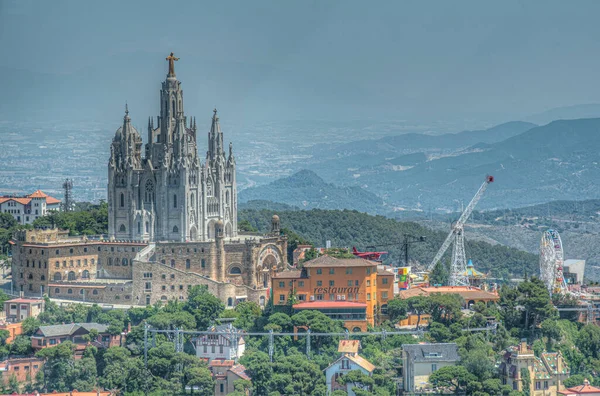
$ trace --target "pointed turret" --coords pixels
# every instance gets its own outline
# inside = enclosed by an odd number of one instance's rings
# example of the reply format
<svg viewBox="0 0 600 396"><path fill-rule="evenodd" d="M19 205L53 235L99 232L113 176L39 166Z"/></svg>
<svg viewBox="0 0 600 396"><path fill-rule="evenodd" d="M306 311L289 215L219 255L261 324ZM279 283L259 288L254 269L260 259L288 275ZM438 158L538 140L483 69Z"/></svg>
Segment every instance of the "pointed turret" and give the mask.
<svg viewBox="0 0 600 396"><path fill-rule="evenodd" d="M219 118L217 114L217 110L216 107L213 111L212 123L211 128L209 135L209 147L211 161L224 155L223 144L223 134L220 127Z"/></svg>

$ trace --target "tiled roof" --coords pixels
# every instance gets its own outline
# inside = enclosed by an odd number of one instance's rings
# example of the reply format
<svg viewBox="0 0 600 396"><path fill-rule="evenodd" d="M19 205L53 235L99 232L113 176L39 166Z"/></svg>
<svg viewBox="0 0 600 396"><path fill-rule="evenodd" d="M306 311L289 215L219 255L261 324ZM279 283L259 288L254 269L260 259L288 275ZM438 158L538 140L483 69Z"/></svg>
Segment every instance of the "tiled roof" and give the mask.
<svg viewBox="0 0 600 396"><path fill-rule="evenodd" d="M245 370L246 370L244 366L240 364L237 364L228 370L239 376L241 378L245 380L251 381L251 377L247 374Z"/></svg>
<svg viewBox="0 0 600 396"><path fill-rule="evenodd" d="M56 204L61 202L62 201L58 199L50 196L49 195L46 199L46 204Z"/></svg>
<svg viewBox="0 0 600 396"><path fill-rule="evenodd" d="M381 275L394 276L396 275L392 272L384 269L379 269L378 267L377 271L377 275Z"/></svg>
<svg viewBox="0 0 600 396"><path fill-rule="evenodd" d="M22 205L27 205L30 203L31 199L32 198L24 197L1 197L0 199L0 203L3 203L11 200L17 202Z"/></svg>
<svg viewBox="0 0 600 396"><path fill-rule="evenodd" d="M74 323L70 324L66 324L46 326L42 326L37 330L42 335L46 337L69 335L73 334L78 328L83 328L89 331L95 328L100 333L106 332L109 326L105 325L96 323L85 323L77 324Z"/></svg>
<svg viewBox="0 0 600 396"><path fill-rule="evenodd" d="M402 348L409 356L409 361L420 363L424 362L433 363L437 361L448 362L455 362L460 360L457 344L453 343L435 343L431 344L403 344Z"/></svg>
<svg viewBox="0 0 600 396"><path fill-rule="evenodd" d="M301 276L301 271L299 270L284 270L286 271L279 272L274 275L273 278L287 279L291 279L300 278Z"/></svg>
<svg viewBox="0 0 600 396"><path fill-rule="evenodd" d="M232 360L215 360L217 359L213 360L209 363L209 366L214 367L224 367L222 366L230 367L234 366L235 362Z"/></svg>
<svg viewBox="0 0 600 396"><path fill-rule="evenodd" d="M358 355L346 355L347 358L355 363L369 372L372 372L377 367L362 357Z"/></svg>
<svg viewBox="0 0 600 396"><path fill-rule="evenodd" d="M550 374L543 363L537 356L534 362L534 379L546 380L551 379L551 375Z"/></svg>
<svg viewBox="0 0 600 396"><path fill-rule="evenodd" d="M600 388L595 387L590 385L588 380L586 379L582 385L577 386L569 388L563 391L559 391L558 393L564 395L571 395L592 394L596 394L600 395Z"/></svg>
<svg viewBox="0 0 600 396"><path fill-rule="evenodd" d="M428 296L435 293L448 294L457 294L463 297L467 301L471 299L486 300L498 300L499 296L496 294L484 291L479 288L471 286L441 286L437 287L418 287L400 291L399 296L404 299L417 296Z"/></svg>
<svg viewBox="0 0 600 396"><path fill-rule="evenodd" d="M304 263L305 268L332 267L369 267L376 266L377 263L367 260L360 258L343 259L339 259L326 255L324 255L317 258Z"/></svg>
<svg viewBox="0 0 600 396"><path fill-rule="evenodd" d="M346 340L344 339L339 341L338 352L345 353L358 353L358 352L360 345L360 341L358 340Z"/></svg>
<svg viewBox="0 0 600 396"><path fill-rule="evenodd" d="M14 299L8 300L4 303L39 303L44 301L41 299L36 299L20 298L16 298Z"/></svg>
<svg viewBox="0 0 600 396"><path fill-rule="evenodd" d="M42 191L38 189L33 193L29 195L28 196L28 197L33 198L44 198L49 196L43 192Z"/></svg>

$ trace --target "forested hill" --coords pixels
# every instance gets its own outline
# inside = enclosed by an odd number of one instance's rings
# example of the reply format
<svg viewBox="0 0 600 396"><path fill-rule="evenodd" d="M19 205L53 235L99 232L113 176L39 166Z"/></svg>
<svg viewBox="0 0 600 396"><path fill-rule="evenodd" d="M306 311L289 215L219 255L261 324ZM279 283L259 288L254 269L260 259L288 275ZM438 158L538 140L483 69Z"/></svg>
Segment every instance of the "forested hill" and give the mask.
<svg viewBox="0 0 600 396"><path fill-rule="evenodd" d="M443 232L435 231L411 222L402 222L381 216L375 216L348 210L324 210L315 209L306 211L278 211L282 227L294 232L317 246L324 246L326 240L330 240L333 247L348 247L355 246L361 250L373 244L379 250L385 250L391 252L388 261L397 263L401 255L400 241L405 233L417 236L426 236L427 242L410 245L410 258L426 264L430 262L442 243L447 234ZM486 272L491 271L495 277L510 278L523 275L525 270L529 275L538 273L538 259L536 255L500 245L493 245L483 242L466 240L467 256L473 259L477 269ZM247 221L261 231L266 231L274 211L265 209L261 210L248 209L239 211L239 221ZM392 244L392 246L378 246ZM448 250L447 257L451 256Z"/></svg>

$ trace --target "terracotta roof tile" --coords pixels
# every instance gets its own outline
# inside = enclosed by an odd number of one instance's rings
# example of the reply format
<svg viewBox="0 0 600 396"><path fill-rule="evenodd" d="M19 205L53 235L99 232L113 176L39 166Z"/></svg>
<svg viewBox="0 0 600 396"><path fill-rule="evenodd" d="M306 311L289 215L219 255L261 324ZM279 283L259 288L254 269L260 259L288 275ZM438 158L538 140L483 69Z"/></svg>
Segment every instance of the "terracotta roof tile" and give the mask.
<svg viewBox="0 0 600 396"><path fill-rule="evenodd" d="M304 268L331 267L369 267L376 266L377 263L367 260L361 258L343 259L339 259L329 256L325 255L317 258L304 263Z"/></svg>

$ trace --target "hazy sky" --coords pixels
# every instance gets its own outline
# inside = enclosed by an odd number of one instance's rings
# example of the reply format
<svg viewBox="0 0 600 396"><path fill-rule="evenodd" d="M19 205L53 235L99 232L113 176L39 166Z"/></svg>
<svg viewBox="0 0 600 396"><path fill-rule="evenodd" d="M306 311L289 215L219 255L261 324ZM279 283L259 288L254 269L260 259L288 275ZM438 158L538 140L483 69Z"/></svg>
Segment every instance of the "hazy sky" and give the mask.
<svg viewBox="0 0 600 396"><path fill-rule="evenodd" d="M171 51L181 58L175 69L184 85L187 114L209 113L215 104L236 121L279 119L444 119L511 120L557 106L600 102L600 1L374 1L176 1L0 1L0 83L5 89L0 100L0 115L5 118L26 116L26 110L45 116L50 110L60 117L73 113L80 117L120 117L125 99L141 118L157 114L159 82L165 78L167 64L164 58Z"/></svg>

